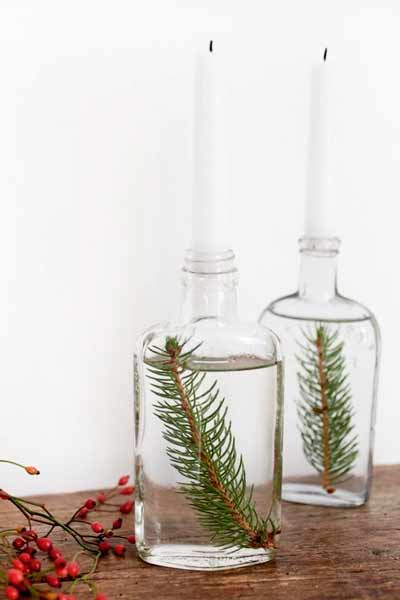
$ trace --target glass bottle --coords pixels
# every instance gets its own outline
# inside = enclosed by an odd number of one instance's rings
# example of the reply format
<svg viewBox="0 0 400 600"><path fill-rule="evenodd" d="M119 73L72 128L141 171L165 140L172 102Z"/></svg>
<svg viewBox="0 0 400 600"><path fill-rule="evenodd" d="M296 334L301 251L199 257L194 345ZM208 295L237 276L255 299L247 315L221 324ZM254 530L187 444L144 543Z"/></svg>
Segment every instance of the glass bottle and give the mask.
<svg viewBox="0 0 400 600"><path fill-rule="evenodd" d="M300 239L301 264L299 289L296 293L273 301L261 314L260 322L274 329L280 338L285 362L285 431L283 477L283 498L290 501L311 504L348 507L362 505L368 498L371 480L380 339L378 325L372 313L364 306L339 294L337 288L337 274L336 259L341 241L335 237L323 238L304 237Z"/></svg>
<svg viewBox="0 0 400 600"><path fill-rule="evenodd" d="M140 338L135 361L136 487L136 542L139 556L148 563L186 569L216 570L260 563L273 559L275 552L275 544L280 532L282 422L282 378L280 348L276 336L261 324L244 324L238 321L236 296L237 274L232 251L213 253L187 251L183 273L183 301L178 321L153 327Z"/></svg>

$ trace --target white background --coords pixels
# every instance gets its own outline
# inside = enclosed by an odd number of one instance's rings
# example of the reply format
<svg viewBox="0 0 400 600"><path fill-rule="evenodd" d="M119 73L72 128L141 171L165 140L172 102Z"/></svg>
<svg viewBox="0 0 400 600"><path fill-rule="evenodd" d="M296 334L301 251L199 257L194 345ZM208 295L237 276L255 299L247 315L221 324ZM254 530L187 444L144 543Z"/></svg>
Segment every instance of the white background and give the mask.
<svg viewBox="0 0 400 600"><path fill-rule="evenodd" d="M400 4L396 1L221 0L71 1L2 1L0 9L0 332L1 455L40 466L43 475L36 479L2 466L1 486L21 494L109 486L120 473L132 471L132 355L136 333L153 322L171 316L179 300L179 269L187 242L192 186L193 64L196 49L213 37L226 56L227 104L233 243L241 273L240 300L242 316L254 319L271 299L294 290L298 275L297 239L301 233L305 187L311 65L320 59L325 45L329 45L329 59L338 66L336 113L335 175L337 191L337 233L344 239L340 263L340 287L345 294L367 304L377 314L384 336L375 457L378 463L400 462L398 356L400 288L398 234L400 191Z"/></svg>

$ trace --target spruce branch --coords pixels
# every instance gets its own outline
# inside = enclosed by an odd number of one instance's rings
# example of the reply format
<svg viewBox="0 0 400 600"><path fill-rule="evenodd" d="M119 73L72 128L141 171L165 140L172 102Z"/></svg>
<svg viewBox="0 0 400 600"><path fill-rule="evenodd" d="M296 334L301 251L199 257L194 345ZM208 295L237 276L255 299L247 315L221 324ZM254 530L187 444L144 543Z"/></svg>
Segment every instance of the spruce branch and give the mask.
<svg viewBox="0 0 400 600"><path fill-rule="evenodd" d="M253 495L253 485L247 493L246 474L242 456L237 455L235 439L231 430L231 424L227 419L227 408L220 396L216 380L211 385L205 382L206 374L189 368L190 359L199 346L184 350L188 342L180 343L177 338L167 338L164 349L156 346L148 348L153 355L147 362L153 392L160 398L154 405L155 414L164 424L163 436L168 444L167 451L171 464L186 481L180 483L181 490L197 513L200 524L210 532L212 542L225 548L273 548L275 535L279 532L270 515L263 519L257 514Z"/></svg>
<svg viewBox="0 0 400 600"><path fill-rule="evenodd" d="M301 425L301 432L304 453L308 461L321 475L321 486L329 493L335 493L335 485L343 481L353 467L358 454L358 438L353 432L354 428L351 390L346 369L343 341L339 341L339 330L330 331L326 325L316 324L312 331L303 331L304 342L299 344L302 353L297 358L300 368L297 374L298 378L301 400L298 405L298 412Z"/></svg>

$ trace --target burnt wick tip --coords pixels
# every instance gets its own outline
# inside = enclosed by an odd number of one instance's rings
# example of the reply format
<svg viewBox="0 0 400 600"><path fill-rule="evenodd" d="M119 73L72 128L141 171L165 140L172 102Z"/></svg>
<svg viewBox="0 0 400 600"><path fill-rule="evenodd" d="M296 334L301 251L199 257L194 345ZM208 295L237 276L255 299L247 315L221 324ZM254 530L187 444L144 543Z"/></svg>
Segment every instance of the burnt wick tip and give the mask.
<svg viewBox="0 0 400 600"><path fill-rule="evenodd" d="M209 51L212 52L213 52L213 40L210 40L209 45Z"/></svg>
<svg viewBox="0 0 400 600"><path fill-rule="evenodd" d="M326 47L324 51L323 58L324 62L326 61L327 57L328 48Z"/></svg>

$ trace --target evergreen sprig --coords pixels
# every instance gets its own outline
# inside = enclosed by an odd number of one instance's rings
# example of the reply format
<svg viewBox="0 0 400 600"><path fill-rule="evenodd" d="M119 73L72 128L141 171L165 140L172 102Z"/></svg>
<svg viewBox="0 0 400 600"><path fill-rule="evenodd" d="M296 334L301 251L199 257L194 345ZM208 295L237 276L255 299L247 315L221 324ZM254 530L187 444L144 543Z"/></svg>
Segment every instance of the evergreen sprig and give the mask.
<svg viewBox="0 0 400 600"><path fill-rule="evenodd" d="M303 331L304 343L299 343L301 354L297 358L300 368L298 377L301 399L298 405L298 413L300 419L304 453L308 461L321 475L322 486L329 493L335 492L335 486L346 478L353 467L358 454L358 438L354 433L353 412L351 394L351 388L346 370L344 350L344 342L339 340L339 329L331 330L328 326L317 323L314 328L308 331Z"/></svg>
<svg viewBox="0 0 400 600"><path fill-rule="evenodd" d="M188 342L180 343L177 338L167 338L164 349L154 345L148 349L153 355L147 363L153 391L160 399L154 406L155 414L164 424L163 436L167 443L167 453L171 464L185 480L180 483L181 490L197 513L200 524L209 531L212 543L225 548L259 548L270 549L274 547L274 537L278 532L270 515L265 518L258 516L253 497L253 486L247 491L246 474L242 456L238 456L231 424L227 419L227 407L219 392L216 380L210 384L206 382L206 373L188 368L188 363L199 346L186 350Z"/></svg>

